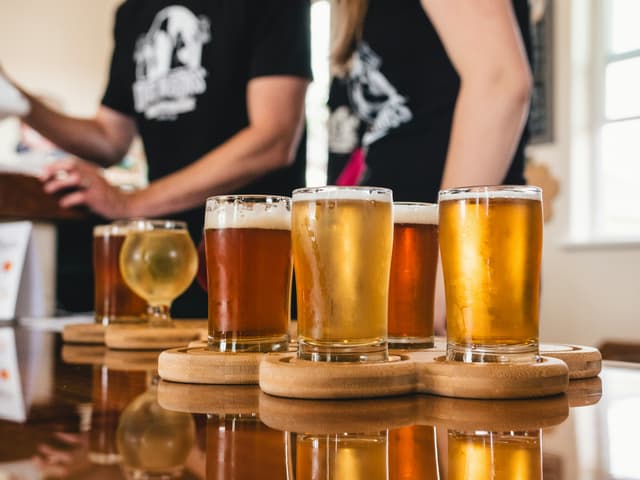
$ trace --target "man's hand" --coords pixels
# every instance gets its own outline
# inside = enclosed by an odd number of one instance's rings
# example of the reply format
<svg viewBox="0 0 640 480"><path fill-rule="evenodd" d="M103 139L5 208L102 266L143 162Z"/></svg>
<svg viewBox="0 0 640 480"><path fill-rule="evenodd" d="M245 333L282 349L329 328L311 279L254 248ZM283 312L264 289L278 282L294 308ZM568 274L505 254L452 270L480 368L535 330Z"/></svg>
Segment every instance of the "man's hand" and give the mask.
<svg viewBox="0 0 640 480"><path fill-rule="evenodd" d="M63 195L60 201L60 206L66 208L84 205L96 213L106 218L115 219L130 217L132 213L130 209L129 202L131 195L108 183L102 174L102 169L76 157L69 157L50 164L44 168L40 178L44 185L45 192L52 193L67 190L71 191Z"/></svg>

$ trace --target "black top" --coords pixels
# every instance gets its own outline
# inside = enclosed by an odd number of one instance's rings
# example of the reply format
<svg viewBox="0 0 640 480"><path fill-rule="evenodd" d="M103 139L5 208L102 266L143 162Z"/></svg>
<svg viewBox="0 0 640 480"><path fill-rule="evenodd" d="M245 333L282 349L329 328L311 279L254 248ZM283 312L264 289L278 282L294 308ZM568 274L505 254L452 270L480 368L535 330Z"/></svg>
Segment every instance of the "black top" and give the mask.
<svg viewBox="0 0 640 480"><path fill-rule="evenodd" d="M251 78L273 75L290 75L310 78L309 1L305 0L128 0L118 9L115 27L115 43L108 86L103 99L104 105L135 118L144 145L149 167L149 180L155 180L188 165L227 140L247 125L246 87ZM281 194L289 195L292 189L304 184L304 155L299 155L294 167L272 173L243 188L242 192ZM193 237L199 240L204 218L203 208L186 215L179 215L188 221Z"/></svg>
<svg viewBox="0 0 640 480"><path fill-rule="evenodd" d="M352 65L346 80L351 107L367 126L362 142L367 151L366 158L369 173L363 184L393 187L395 200L436 201L447 151L453 114L460 83L459 77L450 61L434 27L417 0L370 0L363 31L363 37L354 55ZM503 182L513 184L523 184L524 148L526 137L524 133L508 174ZM527 0L513 0L513 7L530 57L529 16Z"/></svg>

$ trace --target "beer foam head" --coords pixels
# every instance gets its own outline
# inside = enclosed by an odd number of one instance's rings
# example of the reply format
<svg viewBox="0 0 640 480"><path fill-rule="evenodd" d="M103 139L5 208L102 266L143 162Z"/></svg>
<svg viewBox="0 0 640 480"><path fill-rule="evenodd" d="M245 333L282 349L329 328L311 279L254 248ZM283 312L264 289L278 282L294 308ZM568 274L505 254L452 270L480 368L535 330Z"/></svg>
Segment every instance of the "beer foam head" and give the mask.
<svg viewBox="0 0 640 480"><path fill-rule="evenodd" d="M362 186L347 187L331 186L325 186L323 187L317 187L297 189L293 191L293 202L300 201L333 200L370 200L392 203L392 191L386 188Z"/></svg>
<svg viewBox="0 0 640 480"><path fill-rule="evenodd" d="M270 198L284 199L272 203L265 201L253 202L249 200L233 200L233 197L213 197L207 201L204 229L241 228L249 228L281 230L291 230L291 220L290 203L288 197L272 197Z"/></svg>
<svg viewBox="0 0 640 480"><path fill-rule="evenodd" d="M505 186L479 186L455 188L439 191L439 201L470 199L518 199L535 200L542 201L541 188L533 186L522 186L518 185L512 186L509 185Z"/></svg>
<svg viewBox="0 0 640 480"><path fill-rule="evenodd" d="M437 204L425 203L393 203L393 211L394 223L403 224L423 224L438 225L438 208Z"/></svg>
<svg viewBox="0 0 640 480"><path fill-rule="evenodd" d="M117 222L111 224L99 225L95 226L93 230L93 236L125 236L130 228L129 224L122 222Z"/></svg>

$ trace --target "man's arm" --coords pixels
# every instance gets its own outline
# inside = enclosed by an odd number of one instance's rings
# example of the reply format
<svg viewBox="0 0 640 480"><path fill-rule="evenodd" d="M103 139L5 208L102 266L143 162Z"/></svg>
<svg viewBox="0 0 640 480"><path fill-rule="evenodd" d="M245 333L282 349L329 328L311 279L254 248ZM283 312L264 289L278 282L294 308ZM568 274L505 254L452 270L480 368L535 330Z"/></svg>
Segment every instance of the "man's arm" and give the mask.
<svg viewBox="0 0 640 480"><path fill-rule="evenodd" d="M521 36L515 19L510 0L421 0L424 8L436 29L451 60L460 77L461 85L455 109L450 140L441 187L446 188L470 185L499 184L504 179L522 132L528 110L532 79Z"/></svg>
<svg viewBox="0 0 640 480"><path fill-rule="evenodd" d="M29 125L62 149L69 153L89 160L105 167L115 164L122 160L137 132L135 121L130 117L105 106L99 107L95 117L85 119L72 117L56 112L31 95L26 94L31 106L30 112L22 119Z"/></svg>
<svg viewBox="0 0 640 480"><path fill-rule="evenodd" d="M68 172L64 178L60 178L53 169L47 172L45 189L50 192L72 187L81 189L63 197L60 204L66 207L85 204L98 213L108 218L116 218L165 215L202 205L208 196L230 192L274 169L288 165L292 162L304 123L304 100L308 80L300 77L286 76L265 76L252 79L247 86L247 105L249 124L227 141L187 167L151 183L147 188L131 193L123 193L107 185L103 178L92 168L85 163L77 160L59 163L59 168Z"/></svg>

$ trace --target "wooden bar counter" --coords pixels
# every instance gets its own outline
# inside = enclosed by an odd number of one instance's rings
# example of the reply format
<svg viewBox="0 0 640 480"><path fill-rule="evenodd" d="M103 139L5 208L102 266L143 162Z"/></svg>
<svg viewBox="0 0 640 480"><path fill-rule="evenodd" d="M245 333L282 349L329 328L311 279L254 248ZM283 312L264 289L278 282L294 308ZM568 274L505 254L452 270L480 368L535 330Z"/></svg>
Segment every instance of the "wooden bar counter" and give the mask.
<svg viewBox="0 0 640 480"><path fill-rule="evenodd" d="M640 431L640 367L636 364L605 361L599 378L572 381L567 394L536 400L496 401L452 399L427 395L407 395L382 399L328 401L290 400L266 395L255 386L217 386L180 384L157 380L153 354L130 352L107 351L104 347L62 345L60 334L14 327L26 410L26 421L0 420L0 474L31 471L60 478L122 478L143 472L170 470L176 479L253 479L320 478L324 479L535 478L574 480L592 478L640 478L640 469L634 440ZM506 471L506 476L483 477L486 471ZM0 415L10 415L7 402L0 402Z"/></svg>

